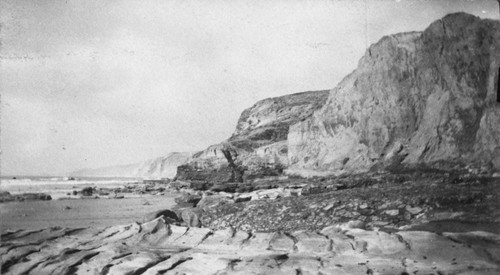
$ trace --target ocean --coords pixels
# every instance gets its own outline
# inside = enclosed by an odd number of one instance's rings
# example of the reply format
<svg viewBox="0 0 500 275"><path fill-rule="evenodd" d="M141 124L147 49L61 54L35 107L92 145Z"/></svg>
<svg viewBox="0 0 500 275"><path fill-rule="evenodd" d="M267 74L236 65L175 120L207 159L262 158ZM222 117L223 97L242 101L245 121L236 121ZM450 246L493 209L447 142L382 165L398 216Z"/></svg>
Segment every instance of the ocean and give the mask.
<svg viewBox="0 0 500 275"><path fill-rule="evenodd" d="M74 178L72 177L50 176L2 176L0 179L0 191L6 191L12 194L31 193L47 193L51 195L53 199L67 196L73 192L73 190L80 190L86 187L97 187L114 188L122 186L129 183L133 183L142 182L142 179L136 178L119 178L121 177L111 178L83 177Z"/></svg>

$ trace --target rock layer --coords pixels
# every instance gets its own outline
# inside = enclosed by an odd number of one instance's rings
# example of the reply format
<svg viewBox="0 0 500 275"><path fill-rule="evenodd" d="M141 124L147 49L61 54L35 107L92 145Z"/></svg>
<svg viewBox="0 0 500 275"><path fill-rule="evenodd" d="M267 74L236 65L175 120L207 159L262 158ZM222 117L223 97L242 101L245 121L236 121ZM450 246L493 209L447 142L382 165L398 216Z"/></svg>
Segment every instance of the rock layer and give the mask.
<svg viewBox="0 0 500 275"><path fill-rule="evenodd" d="M344 79L330 93L327 103L309 118L291 126L288 136L290 173L303 175L366 171L371 168L401 162L406 165L419 164L437 164L441 162L461 164L474 162L478 165L500 170L498 155L500 148L500 105L496 101L497 74L500 63L500 22L484 19L458 12L433 23L423 32L402 33L385 37L368 49L364 57L359 61L358 68Z"/></svg>
<svg viewBox="0 0 500 275"><path fill-rule="evenodd" d="M217 182L223 182L240 181L265 176L280 176L284 168L288 166L288 147L287 138L289 126L307 118L325 103L328 95L328 91L313 91L309 92L298 93L280 97L265 99L258 102L253 106L245 110L239 118L235 132L229 139L219 144L213 145L193 155L193 159L186 164L178 167L177 179L182 180Z"/></svg>
<svg viewBox="0 0 500 275"><path fill-rule="evenodd" d="M398 165L412 166L422 164L451 169L457 165L471 164L494 171L500 171L500 105L497 101L498 71L500 64L500 22L492 20L485 20L463 13L449 15L433 23L423 32L401 33L384 37L369 48L359 62L357 69L341 81L337 87L327 92L309 92L262 100L242 113L235 132L231 138L196 154L191 162L178 168L178 178L185 180L201 180L220 182L281 175L284 169L289 174L307 176L362 172L370 169ZM235 165L230 164L228 154Z"/></svg>
<svg viewBox="0 0 500 275"><path fill-rule="evenodd" d="M438 234L420 231L402 231L394 234L358 229L343 231L336 227L328 227L319 232L303 231L290 232L260 233L237 231L230 229L214 231L206 228L190 228L167 225L161 217L148 223L117 226L100 229L75 229L53 228L35 231L19 231L3 234L0 249L2 260L2 274L212 274L436 274L495 274L499 273L500 251L500 236L492 233L480 232Z"/></svg>

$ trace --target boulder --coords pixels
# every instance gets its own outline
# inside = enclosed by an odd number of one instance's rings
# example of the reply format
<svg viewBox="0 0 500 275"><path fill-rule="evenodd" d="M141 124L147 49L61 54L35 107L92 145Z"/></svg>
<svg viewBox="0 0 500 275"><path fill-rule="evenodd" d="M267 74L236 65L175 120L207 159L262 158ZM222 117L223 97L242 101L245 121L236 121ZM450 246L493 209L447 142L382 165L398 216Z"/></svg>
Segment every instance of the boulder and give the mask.
<svg viewBox="0 0 500 275"><path fill-rule="evenodd" d="M220 184L216 184L210 188L211 191L216 192L225 192L234 193L238 187L239 184L237 183L218 183Z"/></svg>
<svg viewBox="0 0 500 275"><path fill-rule="evenodd" d="M174 181L169 183L169 184L171 188L175 188L179 189L184 188L191 187L189 182L181 181L178 180Z"/></svg>
<svg viewBox="0 0 500 275"><path fill-rule="evenodd" d="M143 224L144 223L160 218L160 217L164 219L166 223L171 224L176 224L182 221L174 211L168 209L164 209L147 214L142 220Z"/></svg>
<svg viewBox="0 0 500 275"><path fill-rule="evenodd" d="M81 190L81 194L84 196L92 196L94 192L94 188L92 187L86 187Z"/></svg>
<svg viewBox="0 0 500 275"><path fill-rule="evenodd" d="M189 183L189 187L194 190L197 190L202 191L207 190L210 188L211 184L204 180L195 180L197 181L192 181Z"/></svg>
<svg viewBox="0 0 500 275"><path fill-rule="evenodd" d="M246 202L251 200L252 199L252 195L250 194L241 194L239 195L233 200L237 203L242 202Z"/></svg>
<svg viewBox="0 0 500 275"><path fill-rule="evenodd" d="M50 195L43 193L23 193L23 194L15 196L16 200L22 201L27 200L52 200L52 198Z"/></svg>
<svg viewBox="0 0 500 275"><path fill-rule="evenodd" d="M209 209L217 207L219 205L234 203L234 201L226 196L224 195L213 195L209 196L206 196L201 199L197 205L198 209Z"/></svg>
<svg viewBox="0 0 500 275"><path fill-rule="evenodd" d="M5 191L1 191L0 194L0 202L5 202L14 200L14 196L11 195L10 192Z"/></svg>
<svg viewBox="0 0 500 275"><path fill-rule="evenodd" d="M252 200L266 199L270 199L274 200L274 199L287 197L291 196L291 192L290 191L283 188L273 188L275 189L259 190L252 192Z"/></svg>
<svg viewBox="0 0 500 275"><path fill-rule="evenodd" d="M178 205L185 206L191 206L195 207L202 198L200 195L194 194L183 194L180 196L175 198L174 200Z"/></svg>
<svg viewBox="0 0 500 275"><path fill-rule="evenodd" d="M189 208L185 208L180 211L181 215L180 215L183 222L184 222L185 226L192 227L201 227L201 223L200 219L201 215L200 210L196 209Z"/></svg>

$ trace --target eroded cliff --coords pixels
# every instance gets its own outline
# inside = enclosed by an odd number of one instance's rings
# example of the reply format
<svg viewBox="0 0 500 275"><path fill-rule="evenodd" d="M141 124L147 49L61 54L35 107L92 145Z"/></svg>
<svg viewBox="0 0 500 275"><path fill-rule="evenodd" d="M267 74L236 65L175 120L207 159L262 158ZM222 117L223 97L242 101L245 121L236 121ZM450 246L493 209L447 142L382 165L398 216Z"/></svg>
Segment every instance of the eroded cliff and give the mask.
<svg viewBox="0 0 500 275"><path fill-rule="evenodd" d="M328 96L328 91L311 91L273 98L264 99L244 111L239 119L234 134L227 140L219 144L213 145L195 154L190 162L178 168L177 178L183 180L196 180L212 182L236 182L263 176L276 176L281 174L284 168L288 167L288 147L287 138L290 125L308 118L315 111L322 107Z"/></svg>
<svg viewBox="0 0 500 275"><path fill-rule="evenodd" d="M488 169L499 170L500 142L500 104L496 102L497 73L500 62L500 22L491 20L485 20L463 13L449 15L433 23L423 32L402 33L385 37L368 49L364 57L359 61L358 68L331 90L327 103L309 118L291 126L288 137L290 167L288 172L307 176L347 172L360 172L375 167L398 163L406 165L421 164L435 165L476 164Z"/></svg>
<svg viewBox="0 0 500 275"><path fill-rule="evenodd" d="M175 177L177 171L177 167L187 162L191 159L192 153L186 152L173 152L165 156L149 160L139 163L118 166L114 166L92 169L85 169L73 172L70 176L81 177L127 177L150 178L171 178Z"/></svg>
<svg viewBox="0 0 500 275"><path fill-rule="evenodd" d="M188 164L179 167L177 175L179 179L215 182L240 181L257 177L281 175L283 171L289 174L309 176L362 172L374 168L421 165L420 164L443 168L471 165L490 171L500 171L500 105L497 101L498 69L500 65L500 22L492 20L486 20L464 13L455 13L433 23L423 32L401 33L384 37L369 48L359 62L357 68L329 92L309 92L262 100L242 113L235 132L231 138L196 154Z"/></svg>

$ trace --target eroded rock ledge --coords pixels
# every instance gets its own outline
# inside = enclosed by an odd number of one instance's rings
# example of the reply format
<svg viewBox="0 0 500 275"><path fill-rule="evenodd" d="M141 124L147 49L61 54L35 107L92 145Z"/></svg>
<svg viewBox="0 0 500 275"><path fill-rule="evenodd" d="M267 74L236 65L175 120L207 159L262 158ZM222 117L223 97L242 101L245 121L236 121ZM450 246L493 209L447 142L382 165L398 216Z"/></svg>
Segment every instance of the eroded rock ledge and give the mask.
<svg viewBox="0 0 500 275"><path fill-rule="evenodd" d="M161 217L150 222L97 229L76 229L54 228L36 231L17 231L3 234L0 250L2 257L2 274L211 274L491 274L498 274L500 270L500 235L484 232L450 233L438 234L420 231L401 231L393 234L359 229L342 230L333 226L325 228L321 232L306 231L263 233L254 233L229 229L213 231L207 228L191 228L168 225Z"/></svg>

